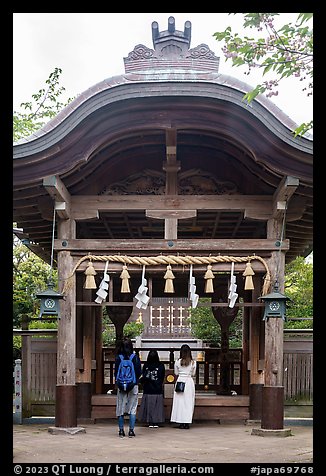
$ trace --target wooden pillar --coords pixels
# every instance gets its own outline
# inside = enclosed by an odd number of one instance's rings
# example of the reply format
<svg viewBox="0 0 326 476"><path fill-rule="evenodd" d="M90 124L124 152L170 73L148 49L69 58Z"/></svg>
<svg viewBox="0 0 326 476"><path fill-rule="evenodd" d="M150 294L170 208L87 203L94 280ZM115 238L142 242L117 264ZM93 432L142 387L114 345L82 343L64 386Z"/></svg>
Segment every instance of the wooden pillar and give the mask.
<svg viewBox="0 0 326 476"><path fill-rule="evenodd" d="M31 403L31 335L22 335L22 418L28 418L32 416ZM29 319L27 315L23 315L21 324L22 330L27 330L29 326Z"/></svg>
<svg viewBox="0 0 326 476"><path fill-rule="evenodd" d="M250 377L249 394L250 398L249 405L249 409L250 419L255 420L261 420L262 412L262 389L264 381L263 372L259 365L260 357L260 330L262 318L263 316L262 309L253 307L250 311L250 323L249 327L250 341ZM251 301L256 302L261 293L262 281L260 276L255 275L253 278L254 288L251 292Z"/></svg>
<svg viewBox="0 0 326 476"><path fill-rule="evenodd" d="M174 355L174 350L172 349L170 349L169 356L169 369L174 369L175 358Z"/></svg>
<svg viewBox="0 0 326 476"><path fill-rule="evenodd" d="M96 307L95 310L95 358L96 362L95 381L95 393L99 394L103 393L104 389L104 379L103 362L103 358L102 345L103 347L102 338L102 317L103 311L102 307Z"/></svg>
<svg viewBox="0 0 326 476"><path fill-rule="evenodd" d="M280 318L270 318L265 324L265 383L263 389L262 428L267 429L283 429L284 419L284 398L283 375L283 320ZM284 293L284 279L285 257L283 251L276 251L272 253L268 263L270 269L272 281L272 286L278 279L279 291ZM280 220L272 219L267 222L267 238L274 238L279 240L281 233L281 228L282 224Z"/></svg>
<svg viewBox="0 0 326 476"><path fill-rule="evenodd" d="M238 308L222 307L212 307L212 312L215 318L218 322L221 328L221 349L220 372L220 384L216 394L221 395L231 395L230 378L229 347L229 330L230 326L236 317L238 312ZM212 302L227 302L228 296L227 290L229 287L227 282L224 283L226 284L217 286L215 288Z"/></svg>
<svg viewBox="0 0 326 476"><path fill-rule="evenodd" d="M77 419L80 420L90 419L91 415L91 395L92 391L91 386L92 350L92 333L93 311L94 311L92 307L83 307L82 312L82 354L83 366L77 375ZM82 293L83 295L83 301L88 302L92 301L92 289L83 289Z"/></svg>
<svg viewBox="0 0 326 476"><path fill-rule="evenodd" d="M242 332L242 352L241 375L241 394L245 395L249 395L249 380L250 374L248 371L248 361L250 360L249 353L249 327L250 309L246 307L243 309Z"/></svg>
<svg viewBox="0 0 326 476"><path fill-rule="evenodd" d="M55 411L55 426L60 427L77 427L76 394L76 307L75 303L76 283L76 278L74 274L72 281L72 285L66 293L64 298L60 303L60 318L58 324L57 366L56 406ZM65 279L70 275L73 269L73 259L69 251L58 251L58 268L59 290L62 291ZM59 221L58 226L58 235L59 239L69 240L75 237L75 220L68 219Z"/></svg>

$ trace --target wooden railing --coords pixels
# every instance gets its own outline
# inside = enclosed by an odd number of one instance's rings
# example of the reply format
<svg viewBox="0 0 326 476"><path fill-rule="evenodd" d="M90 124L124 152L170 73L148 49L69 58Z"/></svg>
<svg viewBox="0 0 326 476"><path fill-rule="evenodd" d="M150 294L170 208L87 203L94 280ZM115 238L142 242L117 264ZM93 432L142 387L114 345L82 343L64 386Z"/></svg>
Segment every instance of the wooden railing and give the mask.
<svg viewBox="0 0 326 476"><path fill-rule="evenodd" d="M48 410L50 406L54 406L55 400L56 374L56 329L46 330L15 330L14 334L28 337L25 350L22 357L23 371L23 408L25 417L33 415L52 415ZM300 329L293 329L284 331L284 376L283 380L285 400L295 401L299 399L312 400L313 396L313 374L312 330ZM197 359L197 372L195 378L196 390L218 391L220 383L220 349L208 348L194 348L194 357L202 351L204 359ZM231 349L229 355L229 376L231 389L241 396L241 361L242 353L241 349ZM114 348L103 348L103 357L102 392L106 393L109 389L114 389ZM179 357L179 349L167 347L160 350L167 352L168 357L163 361L167 369L173 369L175 357ZM38 335L51 335L52 339L35 339L35 344L31 342L31 337ZM147 349L139 349L144 364Z"/></svg>
<svg viewBox="0 0 326 476"><path fill-rule="evenodd" d="M220 374L222 354L221 349L215 348L194 348L193 351L197 353L197 366L195 379L195 384L196 390L211 391L218 391L220 388ZM231 349L228 355L229 373L229 379L230 389L238 394L241 394L242 383L241 378L241 373L242 349ZM115 385L114 376L114 363L115 361L114 348L103 348L103 393L113 389ZM174 369L175 352L178 358L180 348L176 349L168 347L159 347L158 352L170 354L168 359L160 359L167 369ZM135 349L138 354L152 349L150 347L145 349ZM142 364L146 361L141 358Z"/></svg>

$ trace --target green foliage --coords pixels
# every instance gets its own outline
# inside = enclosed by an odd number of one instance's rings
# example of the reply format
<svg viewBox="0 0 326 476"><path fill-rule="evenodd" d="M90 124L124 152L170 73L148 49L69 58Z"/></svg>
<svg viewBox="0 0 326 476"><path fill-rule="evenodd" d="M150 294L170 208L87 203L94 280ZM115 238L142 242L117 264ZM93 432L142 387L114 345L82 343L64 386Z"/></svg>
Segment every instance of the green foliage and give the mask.
<svg viewBox="0 0 326 476"><path fill-rule="evenodd" d="M37 293L47 288L47 284L50 278L54 280L55 286L57 281L56 274L44 261L33 253L24 245L15 243L13 250L13 323L16 327L21 325L21 320L23 315L33 318L38 317L40 304L36 296Z"/></svg>
<svg viewBox="0 0 326 476"><path fill-rule="evenodd" d="M59 84L61 72L63 71L59 68L55 68L46 81L46 87L41 89L36 93L32 95L32 100L30 101L21 103L20 107L26 112L14 111L13 118L13 138L14 142L18 141L20 138L28 136L42 127L48 121L59 113L73 98L69 98L65 103L58 100L65 90L65 88Z"/></svg>
<svg viewBox="0 0 326 476"><path fill-rule="evenodd" d="M308 262L302 257L298 257L290 263L286 265L285 272L285 294L292 300L287 303L287 318L313 318L313 264ZM286 327L295 328L303 328L302 325L305 328L312 328L312 321L291 321L286 324Z"/></svg>
<svg viewBox="0 0 326 476"><path fill-rule="evenodd" d="M206 307L198 307L191 310L191 316L189 320L191 324L191 332L193 336L206 342L214 346L220 346L221 342L221 336L220 327L218 323L214 317L210 308ZM198 302L204 302L201 298Z"/></svg>
<svg viewBox="0 0 326 476"><path fill-rule="evenodd" d="M46 321L41 319L34 319L29 322L29 329L57 329L58 327L58 321L57 319L49 320Z"/></svg>
<svg viewBox="0 0 326 476"><path fill-rule="evenodd" d="M294 320L288 321L284 323L284 328L287 329L312 329L313 327L313 321L309 319L306 320ZM289 317L287 314L287 318L289 319Z"/></svg>
<svg viewBox="0 0 326 476"><path fill-rule="evenodd" d="M237 67L247 65L248 71L244 74L249 74L253 68L261 68L263 76L270 72L274 73L276 79L265 81L255 86L252 90L245 94L243 98L248 104L259 95L267 92L266 97L276 96L279 92L274 90L282 79L295 76L299 81L304 81L302 91L306 91L308 96L312 96L313 80L313 29L303 24L310 21L313 17L313 13L299 13L295 26L291 23L283 25L279 30L274 25L274 19L280 13L243 13L243 28L255 29L259 32L265 30L266 37L253 38L246 36L240 37L238 33L233 34L230 26L221 32L217 32L213 34L217 41L223 41L224 45L222 49L227 60L231 59L233 66ZM302 135L313 128L313 120L300 125L293 131L295 136Z"/></svg>
<svg viewBox="0 0 326 476"><path fill-rule="evenodd" d="M112 324L105 327L103 325L102 336L102 341L103 347L110 347L115 345L116 334L114 325Z"/></svg>
<svg viewBox="0 0 326 476"><path fill-rule="evenodd" d="M22 344L22 340L21 336L15 335L13 337L13 342L14 358L21 358L16 356L20 354Z"/></svg>
<svg viewBox="0 0 326 476"><path fill-rule="evenodd" d="M198 307L191 310L191 317L189 318L191 325L191 331L193 336L213 346L221 347L221 329L212 312L211 307ZM231 325L229 331L229 342L230 348L237 348L242 346L242 313L240 310L237 316ZM199 303L210 303L210 298L200 298Z"/></svg>
<svg viewBox="0 0 326 476"><path fill-rule="evenodd" d="M144 328L144 324L143 323L133 322L129 322L131 323L126 323L124 327L123 333L125 337L130 337L128 338L132 339L138 336L143 332Z"/></svg>
<svg viewBox="0 0 326 476"><path fill-rule="evenodd" d="M36 297L37 293L46 289L50 276L56 284L56 273L40 258L33 253L24 245L14 241L13 256L13 328L21 328L23 317L29 319L29 328L43 328L48 329L53 328L57 328L57 321L50 322L46 321L42 321L38 319L39 314L40 302ZM13 335L13 349L15 355L21 351L21 336Z"/></svg>

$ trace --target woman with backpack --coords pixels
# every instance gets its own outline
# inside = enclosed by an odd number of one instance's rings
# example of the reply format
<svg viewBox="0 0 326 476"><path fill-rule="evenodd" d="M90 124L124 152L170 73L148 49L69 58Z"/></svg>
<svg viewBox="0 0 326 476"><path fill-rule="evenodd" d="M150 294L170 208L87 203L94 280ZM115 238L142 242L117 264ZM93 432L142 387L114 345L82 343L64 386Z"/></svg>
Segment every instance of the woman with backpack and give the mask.
<svg viewBox="0 0 326 476"><path fill-rule="evenodd" d="M159 428L158 422L159 423L165 422L164 402L163 395L163 385L165 374L165 366L160 360L157 350L150 350L148 354L146 363L144 364L141 376L139 380L143 388L143 394L138 416L140 421L148 423L149 428Z"/></svg>
<svg viewBox="0 0 326 476"><path fill-rule="evenodd" d="M195 386L193 378L196 373L196 362L192 358L191 350L188 344L183 344L180 349L180 358L175 361L174 368L174 372L177 377L173 398L171 417L171 422L179 423L179 428L184 429L189 429L192 422L195 400ZM178 382L184 382L184 387L183 391L176 391Z"/></svg>
<svg viewBox="0 0 326 476"><path fill-rule="evenodd" d="M137 407L138 403L138 383L141 372L141 363L138 355L134 351L132 341L125 336L119 345L115 361L115 379L117 387L116 416L118 417L119 434L120 438L125 436L124 425L124 415L129 414L129 428L128 437L135 437L134 427L135 429ZM130 373L132 378L130 383L129 381Z"/></svg>

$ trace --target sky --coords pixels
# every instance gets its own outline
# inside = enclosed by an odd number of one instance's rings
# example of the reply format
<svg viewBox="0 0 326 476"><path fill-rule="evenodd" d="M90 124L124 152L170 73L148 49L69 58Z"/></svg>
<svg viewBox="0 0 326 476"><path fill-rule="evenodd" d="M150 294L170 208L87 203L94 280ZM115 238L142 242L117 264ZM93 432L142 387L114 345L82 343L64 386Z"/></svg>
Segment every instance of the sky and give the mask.
<svg viewBox="0 0 326 476"><path fill-rule="evenodd" d="M226 61L221 49L223 45L212 36L215 32L222 31L230 24L232 31L251 36L253 32L242 27L242 16L224 13L13 13L13 110L19 110L21 103L32 100L32 95L45 86L45 82L51 72L57 67L62 69L60 83L66 90L59 100L63 102L70 97L75 97L90 87L107 78L124 73L124 59L139 43L153 49L151 23L157 21L159 25L159 31L167 30L169 17L174 16L176 30L183 31L185 22L190 21L192 25L191 36L191 48L205 43L220 59L219 72L236 78L253 87L264 80L258 70L246 75L247 69L243 67L237 68L232 66L231 60ZM312 97L307 97L302 90L302 83L295 78L281 80L278 96L274 96L270 99L287 115L298 124L312 120ZM298 13L281 13L279 19L280 25L296 19Z"/></svg>

